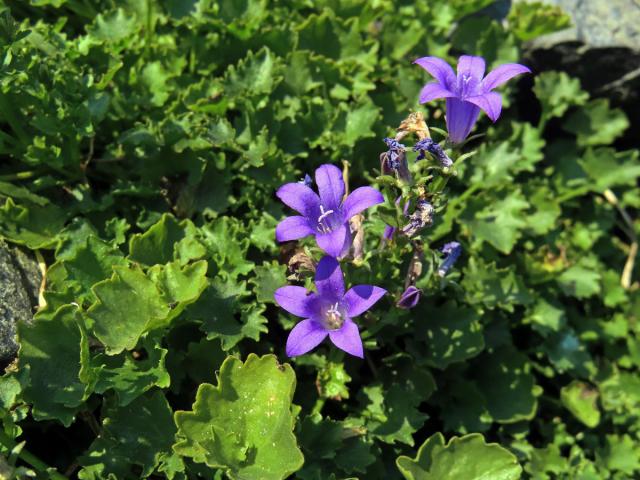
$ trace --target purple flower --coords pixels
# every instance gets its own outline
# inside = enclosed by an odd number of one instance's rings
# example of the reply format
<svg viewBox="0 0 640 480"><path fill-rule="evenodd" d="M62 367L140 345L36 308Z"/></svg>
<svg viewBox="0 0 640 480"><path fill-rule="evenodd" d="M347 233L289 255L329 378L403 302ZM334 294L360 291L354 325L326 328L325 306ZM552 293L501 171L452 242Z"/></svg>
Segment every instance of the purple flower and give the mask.
<svg viewBox="0 0 640 480"><path fill-rule="evenodd" d="M421 290L416 287L412 285L407 288L402 294L399 300L397 301L396 306L403 309L410 309L416 306L420 299L421 294Z"/></svg>
<svg viewBox="0 0 640 480"><path fill-rule="evenodd" d="M442 251L446 256L444 260L438 269L437 273L440 277L444 277L450 269L455 263L459 257L462 251L462 247L459 243L454 241L448 243L443 246Z"/></svg>
<svg viewBox="0 0 640 480"><path fill-rule="evenodd" d="M459 58L456 75L450 65L440 58L434 57L427 57L419 58L414 62L423 68L436 79L436 82L426 84L421 91L419 99L420 103L425 103L435 99L446 98L446 121L450 139L453 143L460 143L467 137L478 117L481 108L494 123L501 114L501 96L492 90L519 74L532 72L526 67L516 63L502 65L491 71L487 76L483 78L485 71L485 60L481 57L463 55Z"/></svg>
<svg viewBox="0 0 640 480"><path fill-rule="evenodd" d="M363 347L358 328L352 319L368 310L387 292L383 288L370 285L357 285L346 291L342 272L336 259L326 255L318 263L315 276L316 293L310 293L302 286L287 286L277 289L274 295L277 304L290 313L304 319L293 328L287 340L286 351L288 356L293 357L307 353L318 345L328 336L335 346L352 355L363 358Z"/></svg>
<svg viewBox="0 0 640 480"><path fill-rule="evenodd" d="M299 239L311 235L315 235L318 246L329 255L337 257L347 252L351 242L351 237L348 223L350 218L370 207L384 201L382 194L374 188L366 186L357 188L343 200L345 190L345 186L340 169L330 164L326 164L319 167L315 173L315 180L318 187L319 195L306 185L299 183L292 183L286 184L279 188L276 194L285 204L302 215L287 217L276 226L276 239L280 242Z"/></svg>
<svg viewBox="0 0 640 480"><path fill-rule="evenodd" d="M429 138L424 139L419 141L414 145L413 150L417 152L420 152L416 160L422 160L425 156L425 152L428 152L434 156L440 163L443 168L451 167L453 163L450 157L446 153L440 145Z"/></svg>

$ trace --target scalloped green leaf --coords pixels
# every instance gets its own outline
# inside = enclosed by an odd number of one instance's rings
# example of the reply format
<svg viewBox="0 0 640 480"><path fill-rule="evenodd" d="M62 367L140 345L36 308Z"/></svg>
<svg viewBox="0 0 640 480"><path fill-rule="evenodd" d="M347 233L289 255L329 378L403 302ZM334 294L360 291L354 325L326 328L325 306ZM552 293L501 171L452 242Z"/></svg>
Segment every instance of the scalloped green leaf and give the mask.
<svg viewBox="0 0 640 480"><path fill-rule="evenodd" d="M518 480L522 474L522 469L514 455L499 445L493 443L487 444L481 434L471 434L460 437L452 437L446 445L442 433L436 433L425 441L418 451L415 458L401 456L397 458L396 465L406 480Z"/></svg>
<svg viewBox="0 0 640 480"><path fill-rule="evenodd" d="M35 419L57 419L67 427L73 422L74 416L89 393L86 386L80 381L81 365L81 351L83 347L88 350L88 339L83 332L82 319L76 306L67 304L54 312L50 311L38 315L31 326L19 323L19 335L21 346L19 354L19 368L28 372L29 380L23 391L25 401L33 405L32 412Z"/></svg>
<svg viewBox="0 0 640 480"><path fill-rule="evenodd" d="M132 350L136 345L141 335L152 328L156 328L165 324L170 308L162 296L155 283L148 279L141 271L124 267L115 267L113 276L109 279L94 285L93 291L98 300L90 308L87 313L92 322L92 329L97 338L104 344L109 355L117 354L125 350Z"/></svg>
<svg viewBox="0 0 640 480"><path fill-rule="evenodd" d="M257 478L268 480L284 479L302 466L304 459L292 430L295 422L291 404L296 382L295 374L288 364L280 365L274 355L257 356L251 353L244 363L234 357L228 357L222 364L218 377L218 385L200 384L192 411L179 411L175 413L175 421L178 427L178 440L173 449L181 455L215 468L223 468L231 479Z"/></svg>

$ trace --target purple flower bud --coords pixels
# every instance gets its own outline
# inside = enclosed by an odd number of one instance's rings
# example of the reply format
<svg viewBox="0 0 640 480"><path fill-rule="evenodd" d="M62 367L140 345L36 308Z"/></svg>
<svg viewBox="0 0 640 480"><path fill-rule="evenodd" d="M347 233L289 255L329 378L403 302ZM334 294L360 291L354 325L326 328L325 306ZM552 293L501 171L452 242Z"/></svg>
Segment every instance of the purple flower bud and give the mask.
<svg viewBox="0 0 640 480"><path fill-rule="evenodd" d="M455 263L459 257L462 251L462 247L459 243L454 241L455 242L450 242L444 245L442 251L446 256L444 260L440 266L437 272L440 277L444 277L450 269Z"/></svg>
<svg viewBox="0 0 640 480"><path fill-rule="evenodd" d="M304 178L297 182L310 188L313 183L313 181L309 174L305 174Z"/></svg>
<svg viewBox="0 0 640 480"><path fill-rule="evenodd" d="M414 286L409 286L402 294L399 300L397 301L396 306L403 309L410 309L415 307L418 303L420 299L421 294L421 290Z"/></svg>
<svg viewBox="0 0 640 480"><path fill-rule="evenodd" d="M425 158L425 152L427 152L434 156L440 163L443 168L451 167L453 163L451 159L442 148L439 144L435 142L430 138L426 138L419 141L414 145L413 150L420 153L419 154L416 160L421 160Z"/></svg>

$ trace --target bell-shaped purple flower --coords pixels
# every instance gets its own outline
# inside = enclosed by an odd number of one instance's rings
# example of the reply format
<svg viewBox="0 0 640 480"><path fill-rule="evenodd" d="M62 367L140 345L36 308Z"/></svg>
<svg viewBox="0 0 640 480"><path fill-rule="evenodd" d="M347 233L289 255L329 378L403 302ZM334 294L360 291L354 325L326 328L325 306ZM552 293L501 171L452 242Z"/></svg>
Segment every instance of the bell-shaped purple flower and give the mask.
<svg viewBox="0 0 640 480"><path fill-rule="evenodd" d="M434 57L421 57L414 62L423 68L435 78L436 82L426 84L421 91L419 99L420 103L424 103L441 98L446 98L446 122L450 140L454 143L460 143L468 136L479 115L481 108L494 123L500 115L502 106L501 96L492 90L519 74L532 72L525 66L516 63L502 65L493 70L485 77L485 60L481 57L463 55L458 59L457 76L450 65L440 58Z"/></svg>
<svg viewBox="0 0 640 480"><path fill-rule="evenodd" d="M357 325L352 319L370 309L387 292L383 288L370 285L357 285L345 292L344 277L336 258L325 256L318 263L315 276L316 293L310 293L302 286L287 286L279 288L274 295L277 304L288 312L304 319L295 326L290 333L286 345L286 354L291 357L302 355L313 349L328 336L334 345L346 352L360 358L364 356L362 343Z"/></svg>
<svg viewBox="0 0 640 480"><path fill-rule="evenodd" d="M345 186L340 169L330 164L326 164L319 167L315 173L315 180L318 187L318 195L306 185L299 183L292 183L286 184L279 188L276 194L285 204L302 215L287 217L276 226L276 239L280 242L299 239L311 235L315 235L318 246L328 254L334 257L339 257L347 252L351 243L351 237L348 220L371 206L384 202L384 198L379 191L371 187L365 186L357 188L343 200L345 192Z"/></svg>

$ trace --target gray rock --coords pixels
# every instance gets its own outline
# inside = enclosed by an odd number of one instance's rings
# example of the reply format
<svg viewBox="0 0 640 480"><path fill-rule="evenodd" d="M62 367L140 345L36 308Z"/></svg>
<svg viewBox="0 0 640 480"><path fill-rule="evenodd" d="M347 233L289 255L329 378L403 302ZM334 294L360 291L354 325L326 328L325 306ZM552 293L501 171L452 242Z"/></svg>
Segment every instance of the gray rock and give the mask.
<svg viewBox="0 0 640 480"><path fill-rule="evenodd" d="M624 109L632 123L623 142L633 144L636 140L629 135L640 126L640 0L542 0L548 3L561 7L572 19L573 26L565 30L537 38L527 45L524 60L534 71L559 70L579 78L583 87L595 97L607 97L612 101L612 105ZM527 0L513 0L514 4Z"/></svg>
<svg viewBox="0 0 640 480"><path fill-rule="evenodd" d="M39 290L42 278L37 262L29 255L17 247L10 247L4 241L0 240L0 363L5 364L11 361L16 355L18 348L16 339L17 323L22 322L30 323L33 318L34 309L37 305Z"/></svg>
<svg viewBox="0 0 640 480"><path fill-rule="evenodd" d="M572 18L573 24L572 28L555 34L557 39L568 41L576 40L589 46L598 48L607 47L626 47L633 50L640 50L640 1L636 0L544 0L548 3L558 6Z"/></svg>

